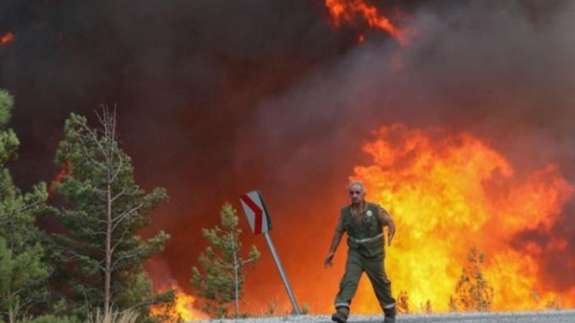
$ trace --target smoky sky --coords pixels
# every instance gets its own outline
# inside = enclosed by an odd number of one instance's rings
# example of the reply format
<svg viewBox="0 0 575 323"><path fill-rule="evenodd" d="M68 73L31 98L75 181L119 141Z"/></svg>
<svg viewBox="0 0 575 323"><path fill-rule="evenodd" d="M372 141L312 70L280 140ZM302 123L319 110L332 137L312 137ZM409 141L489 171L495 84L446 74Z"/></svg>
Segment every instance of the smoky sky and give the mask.
<svg viewBox="0 0 575 323"><path fill-rule="evenodd" d="M468 131L490 142L525 173L552 161L571 182L575 180L573 131L575 76L575 4L571 1L377 1L385 12L404 11L403 24L414 32L409 45L403 48L386 35L357 24L333 29L322 1L310 0L277 1L263 0L126 1L5 0L0 3L0 32L14 31L17 40L0 49L0 86L15 94L16 108L12 123L22 142L19 158L12 166L17 182L26 187L39 180L48 181L57 171L52 161L65 118L71 111L91 116L100 104L118 105L121 142L135 163L137 179L145 187L166 186L171 201L159 208L150 232L161 228L173 235L160 260L183 286L187 286L190 269L202 245L200 226L216 223L218 206L226 200L236 203L238 194L259 187L276 215L275 226L302 223L301 229L290 228L285 235L298 234L301 240L315 237L303 224L327 222L308 212L312 209L331 215L346 201L341 191L355 164L368 162L360 149L376 127L398 121L414 127L440 127L453 131ZM545 244L551 234L564 237L570 242L564 255L575 252L572 238L575 222L569 207L551 232L525 233L517 238L517 249L527 240ZM559 289L575 286L575 276L563 275L574 268L555 255L539 259L547 271L541 276ZM305 243L282 238L278 245L288 259L297 258ZM310 257L321 259L330 242L326 241L313 246ZM358 32L365 32L368 41L358 46L355 41ZM287 269L300 274L297 264L286 263ZM267 261L261 271L273 266ZM324 233L333 229L326 223Z"/></svg>
<svg viewBox="0 0 575 323"><path fill-rule="evenodd" d="M15 165L16 178L25 186L41 178L46 180L56 171L51 163L65 117L72 111L90 116L102 104L118 105L120 116L122 142L133 156L141 179L145 184L167 186L173 195L173 207L195 203L195 208L208 208L209 203L198 202L215 195L220 197L234 185L234 174L229 165L234 158L235 130L240 123L249 122L247 115L261 98L288 88L314 66L335 57L348 46L345 38L331 32L324 8L314 1L269 2L271 1L143 1L136 5L131 1L100 1L92 3L80 3L73 1L3 1L0 7L0 29L16 33L16 41L0 51L0 85L15 94L17 104L13 123L23 142L19 163ZM186 206L175 213L189 212L190 207Z"/></svg>

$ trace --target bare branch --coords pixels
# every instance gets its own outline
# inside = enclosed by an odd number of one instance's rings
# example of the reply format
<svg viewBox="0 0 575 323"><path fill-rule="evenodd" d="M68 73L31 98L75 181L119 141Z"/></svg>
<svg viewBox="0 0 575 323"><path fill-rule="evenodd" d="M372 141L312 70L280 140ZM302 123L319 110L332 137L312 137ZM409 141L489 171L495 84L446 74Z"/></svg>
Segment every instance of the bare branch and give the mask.
<svg viewBox="0 0 575 323"><path fill-rule="evenodd" d="M119 198L127 193L127 190L125 188L121 188L123 189L118 193L112 197L111 201L113 202Z"/></svg>
<svg viewBox="0 0 575 323"><path fill-rule="evenodd" d="M115 181L117 177L120 173L124 165L123 164L123 160L122 158L118 158L118 165L111 178L111 182L113 182Z"/></svg>
<svg viewBox="0 0 575 323"><path fill-rule="evenodd" d="M123 261L128 260L134 258L138 256L141 256L145 254L145 251L140 249L138 249L136 248L133 252L127 253L124 255L116 258L115 261L112 262L112 267L111 265L112 270L115 270L117 266L123 262Z"/></svg>
<svg viewBox="0 0 575 323"><path fill-rule="evenodd" d="M112 220L113 224L112 231L114 231L120 223L143 207L145 205L142 203L138 205L129 210L124 212Z"/></svg>
<svg viewBox="0 0 575 323"><path fill-rule="evenodd" d="M116 249L118 247L125 241L126 234L131 230L127 229L125 230L124 230L120 236L120 238L118 238L116 243L112 246L111 250L112 254Z"/></svg>

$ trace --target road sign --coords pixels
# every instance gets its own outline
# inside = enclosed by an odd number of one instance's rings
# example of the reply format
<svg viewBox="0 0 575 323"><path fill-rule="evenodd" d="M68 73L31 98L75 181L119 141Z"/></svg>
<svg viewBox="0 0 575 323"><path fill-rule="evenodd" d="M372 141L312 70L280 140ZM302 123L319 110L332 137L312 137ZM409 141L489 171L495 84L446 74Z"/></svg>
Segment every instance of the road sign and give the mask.
<svg viewBox="0 0 575 323"><path fill-rule="evenodd" d="M240 199L243 208L249 223L251 229L254 234L259 234L267 232L271 229L271 223L268 212L262 197L258 191L252 191L241 196Z"/></svg>
<svg viewBox="0 0 575 323"><path fill-rule="evenodd" d="M288 279L270 235L271 225L269 214L262 196L258 191L252 191L241 196L240 200L251 229L254 234L263 234L265 238L277 268L279 272L289 298L292 304L294 314L303 314L297 302Z"/></svg>

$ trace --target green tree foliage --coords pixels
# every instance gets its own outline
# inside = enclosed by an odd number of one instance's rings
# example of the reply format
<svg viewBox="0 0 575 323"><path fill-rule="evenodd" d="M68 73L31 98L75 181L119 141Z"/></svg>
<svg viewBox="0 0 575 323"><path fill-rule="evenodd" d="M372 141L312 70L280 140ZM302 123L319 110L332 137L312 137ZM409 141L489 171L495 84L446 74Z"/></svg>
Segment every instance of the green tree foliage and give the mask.
<svg viewBox="0 0 575 323"><path fill-rule="evenodd" d="M8 322L16 322L21 316L25 314L27 309L36 302L44 300L43 293L39 294L38 292L32 293L34 288L41 288L40 284L48 278L49 272L42 259L43 253L40 245L31 246L19 253L10 248L8 243L4 238L0 237L0 303L4 312Z"/></svg>
<svg viewBox="0 0 575 323"><path fill-rule="evenodd" d="M120 147L116 132L116 115L105 108L98 116L99 128L92 128L85 117L73 114L66 120L63 140L59 144L55 162L61 167L68 168L67 174L55 188L59 205L57 217L65 228L64 233L54 235L54 243L58 247L61 272L69 272L61 289L69 301L79 313L86 313L99 308L105 313L110 313L112 308L121 310L136 309L146 316L148 305L168 301L173 298L173 292L157 294L152 291L151 283L143 272L143 262L162 249L169 235L162 232L146 239L139 236L138 232L149 224L151 212L158 204L168 198L165 189L155 188L147 192L134 181L134 169L130 158Z"/></svg>
<svg viewBox="0 0 575 323"><path fill-rule="evenodd" d="M11 116L11 112L14 102L13 98L8 92L8 91L0 89L0 125L5 125L9 121Z"/></svg>
<svg viewBox="0 0 575 323"><path fill-rule="evenodd" d="M493 300L493 289L484 277L482 273L481 268L485 260L484 254L480 252L477 248L472 248L469 252L467 262L463 269L455 288L454 294L450 298L449 305L450 311L489 311Z"/></svg>
<svg viewBox="0 0 575 323"><path fill-rule="evenodd" d="M17 149L19 145L19 141L14 132L10 129L5 129L5 126L9 120L11 115L11 111L13 107L13 98L7 91L0 89L0 165L4 174L8 172L5 168L5 163L14 158ZM9 184L7 183L2 183L2 187Z"/></svg>
<svg viewBox="0 0 575 323"><path fill-rule="evenodd" d="M36 219L40 211L44 209L47 196L46 184L41 183L35 186L30 193L22 193L14 184L6 163L14 159L19 145L18 139L13 131L4 127L9 120L13 103L13 99L6 91L0 90L0 319L9 322L15 322L19 320L37 305L45 302L47 290L43 287L51 271L44 261L44 252L40 242L40 234L35 225Z"/></svg>
<svg viewBox="0 0 575 323"><path fill-rule="evenodd" d="M234 311L235 317L239 317L239 301L241 297L245 276L245 265L256 262L260 257L260 252L253 244L246 259L241 257L242 245L240 238L242 230L238 228L238 219L235 209L227 202L222 208L220 214L221 227L217 226L211 229L203 229L202 232L204 237L210 244L198 258L202 272L196 267L192 267L192 277L191 282L192 286L205 301L204 311L214 317L228 317L228 307L234 302Z"/></svg>

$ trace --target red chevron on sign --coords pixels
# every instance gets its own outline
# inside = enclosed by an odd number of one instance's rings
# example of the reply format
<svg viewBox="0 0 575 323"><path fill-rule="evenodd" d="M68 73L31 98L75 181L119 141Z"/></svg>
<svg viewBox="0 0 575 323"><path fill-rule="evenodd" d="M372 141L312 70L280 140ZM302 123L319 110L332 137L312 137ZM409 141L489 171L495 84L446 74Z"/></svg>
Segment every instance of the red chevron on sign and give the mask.
<svg viewBox="0 0 575 323"><path fill-rule="evenodd" d="M261 195L258 191L252 191L241 196L240 199L244 212L247 218L251 229L254 234L260 234L269 231L270 227L269 215L268 215L265 204Z"/></svg>

